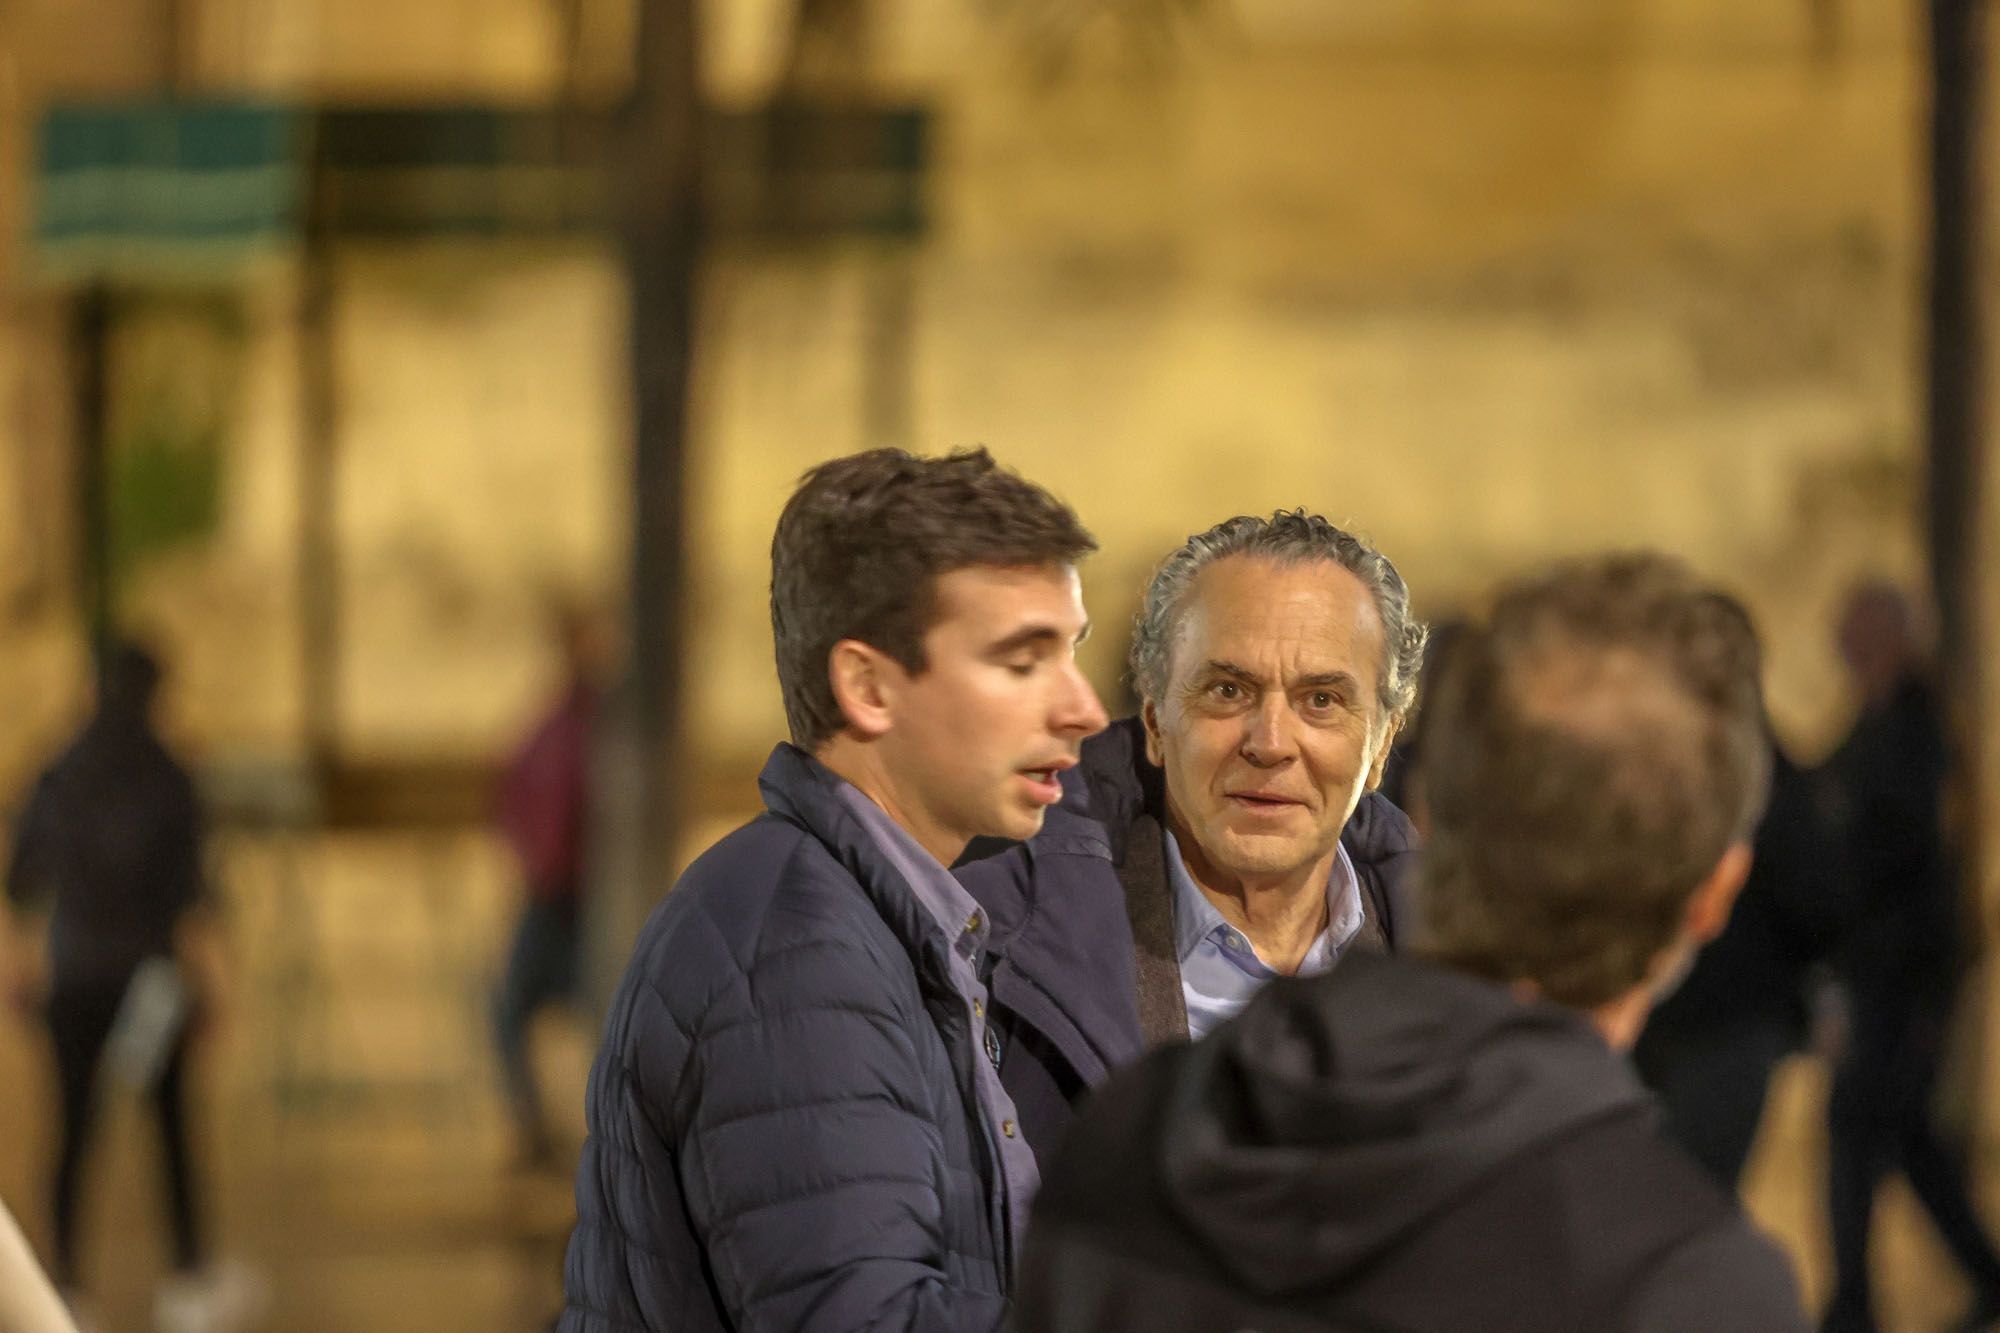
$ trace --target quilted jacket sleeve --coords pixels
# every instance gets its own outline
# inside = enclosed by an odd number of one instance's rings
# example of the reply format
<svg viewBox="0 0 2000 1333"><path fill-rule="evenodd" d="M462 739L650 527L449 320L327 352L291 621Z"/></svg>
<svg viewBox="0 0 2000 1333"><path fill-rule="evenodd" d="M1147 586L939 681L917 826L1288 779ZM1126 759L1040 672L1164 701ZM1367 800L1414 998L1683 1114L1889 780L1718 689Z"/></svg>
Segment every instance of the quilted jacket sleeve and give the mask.
<svg viewBox="0 0 2000 1333"><path fill-rule="evenodd" d="M946 1169L936 1130L924 1113L925 1072L909 1033L915 1014L904 1012L884 973L893 963L850 939L803 941L758 960L740 986L711 1007L693 1038L690 1062L677 1090L648 1089L676 1100L677 1148L689 1217L704 1246L721 1300L737 1329L845 1333L849 1330L985 1330L999 1326L1005 1306L993 1274L971 1289L949 1272L941 1176Z"/></svg>

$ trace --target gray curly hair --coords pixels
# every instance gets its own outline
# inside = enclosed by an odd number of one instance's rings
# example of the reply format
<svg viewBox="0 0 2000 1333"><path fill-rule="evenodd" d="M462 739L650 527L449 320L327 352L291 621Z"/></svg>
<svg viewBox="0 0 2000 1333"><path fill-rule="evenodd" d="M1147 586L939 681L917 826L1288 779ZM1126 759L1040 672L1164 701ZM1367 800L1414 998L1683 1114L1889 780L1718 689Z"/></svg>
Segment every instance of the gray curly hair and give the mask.
<svg viewBox="0 0 2000 1333"><path fill-rule="evenodd" d="M1401 717L1414 701L1418 672L1429 630L1411 616L1408 589L1392 563L1373 546L1318 515L1299 509L1275 512L1268 518L1244 515L1231 518L1189 538L1158 565L1137 614L1128 663L1133 683L1142 699L1159 700L1166 690L1174 637L1189 588L1200 571L1213 562L1236 554L1292 565L1324 560L1352 573L1371 593L1384 631L1384 658L1379 675L1378 696L1385 718Z"/></svg>

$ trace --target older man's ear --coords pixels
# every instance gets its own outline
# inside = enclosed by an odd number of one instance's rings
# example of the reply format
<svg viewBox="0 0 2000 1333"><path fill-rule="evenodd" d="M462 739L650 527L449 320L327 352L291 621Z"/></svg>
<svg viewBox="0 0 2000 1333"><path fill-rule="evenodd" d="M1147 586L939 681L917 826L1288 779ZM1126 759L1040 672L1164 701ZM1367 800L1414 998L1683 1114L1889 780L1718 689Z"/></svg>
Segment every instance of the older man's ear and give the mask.
<svg viewBox="0 0 2000 1333"><path fill-rule="evenodd" d="M1150 699L1142 702L1140 716L1145 736L1146 759L1156 767L1164 767L1164 752L1160 737L1160 731L1155 704Z"/></svg>
<svg viewBox="0 0 2000 1333"><path fill-rule="evenodd" d="M1372 755L1365 789L1371 792L1378 789L1383 779L1387 760L1392 751L1394 742L1403 724L1403 716L1397 715L1390 720Z"/></svg>

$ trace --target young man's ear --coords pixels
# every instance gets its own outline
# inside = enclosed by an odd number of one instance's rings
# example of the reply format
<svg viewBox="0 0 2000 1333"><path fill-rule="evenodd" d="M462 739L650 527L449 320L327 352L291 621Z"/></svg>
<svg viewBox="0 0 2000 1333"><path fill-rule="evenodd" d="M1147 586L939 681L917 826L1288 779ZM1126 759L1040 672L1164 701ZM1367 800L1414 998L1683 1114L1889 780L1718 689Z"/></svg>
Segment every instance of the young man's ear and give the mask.
<svg viewBox="0 0 2000 1333"><path fill-rule="evenodd" d="M1735 902L1748 876L1752 863L1752 848L1747 842L1736 842L1729 845L1710 873L1696 889L1689 901L1684 916L1684 934L1698 945L1704 945L1719 936L1727 924Z"/></svg>
<svg viewBox="0 0 2000 1333"><path fill-rule="evenodd" d="M858 640L848 639L837 642L828 656L829 684L848 728L862 740L873 740L888 732L893 724L893 710L903 676L896 663L878 650Z"/></svg>

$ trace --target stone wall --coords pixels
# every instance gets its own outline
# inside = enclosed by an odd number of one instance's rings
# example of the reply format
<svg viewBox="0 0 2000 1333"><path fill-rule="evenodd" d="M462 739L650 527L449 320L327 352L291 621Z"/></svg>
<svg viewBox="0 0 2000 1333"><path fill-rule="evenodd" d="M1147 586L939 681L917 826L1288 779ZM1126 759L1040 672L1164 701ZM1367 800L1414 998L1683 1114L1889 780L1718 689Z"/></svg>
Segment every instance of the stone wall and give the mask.
<svg viewBox="0 0 2000 1333"><path fill-rule="evenodd" d="M886 6L877 80L939 110L936 227L917 246L717 247L704 290L691 489L696 552L688 674L695 755L715 772L740 773L781 730L764 607L769 528L793 476L820 457L892 439L923 449L981 442L1074 501L1105 543L1087 574L1099 683L1115 690L1123 621L1149 562L1183 534L1228 513L1305 503L1369 531L1404 567L1427 614L1450 614L1497 573L1559 553L1641 542L1676 549L1739 586L1767 626L1779 720L1811 752L1839 729L1843 707L1823 628L1840 585L1863 569L1916 573L1915 366L1919 96L1914 36L1880 5L1731 6L1706 0L1512 0L1334 5L1246 0L1185 24L1143 61L1117 29L1081 33L1067 78L1053 83L1023 33L972 4ZM548 583L615 588L624 534L623 300L608 255L588 247L438 246L342 255L337 346L346 399L340 510L349 647L342 684L346 739L360 751L492 752L545 678L533 598ZM177 713L186 736L211 750L284 749L297 734L294 293L282 274L248 292L241 408L215 537L146 570L134 600L185 663ZM531 0L397 8L217 0L188 9L191 83L303 96L536 98L555 84L550 8ZM13 610L0 688L28 705L0 722L0 779L8 786L74 712L76 648L64 611L59 313L11 260L0 444L0 588ZM50 90L147 79L143 51L76 84L79 54L47 2L9 10L64 59L12 80L0 133L17 179L27 117ZM755 97L783 49L772 2L710 10L711 75L720 98ZM907 336L912 371L893 412L870 406L872 346ZM587 5L593 78L615 87L622 4Z"/></svg>

